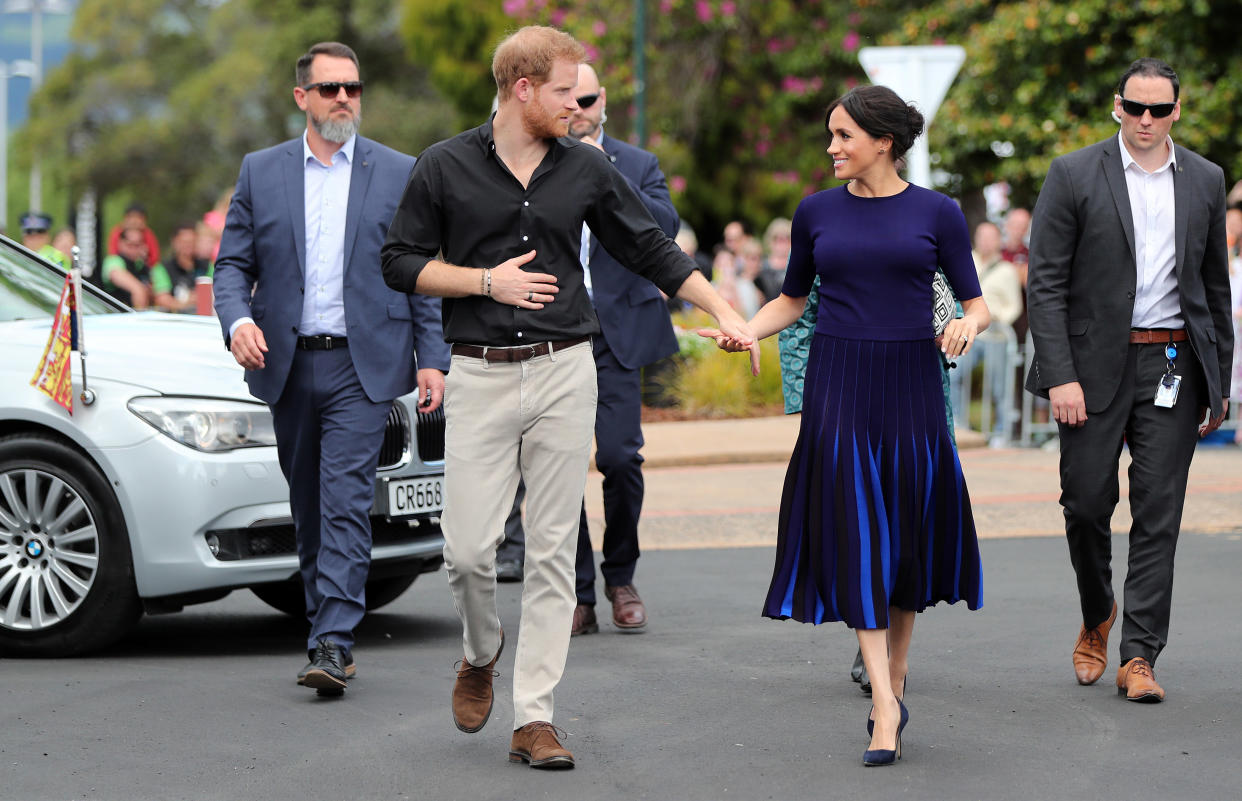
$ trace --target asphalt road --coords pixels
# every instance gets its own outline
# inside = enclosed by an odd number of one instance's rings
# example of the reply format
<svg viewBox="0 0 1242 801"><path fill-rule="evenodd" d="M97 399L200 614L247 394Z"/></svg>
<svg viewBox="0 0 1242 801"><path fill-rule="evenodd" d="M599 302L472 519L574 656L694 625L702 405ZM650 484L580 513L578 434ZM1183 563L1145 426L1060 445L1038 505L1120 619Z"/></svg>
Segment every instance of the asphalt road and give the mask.
<svg viewBox="0 0 1242 801"><path fill-rule="evenodd" d="M450 721L449 695L461 637L442 572L423 577L402 599L363 622L356 653L360 672L343 700L324 700L294 684L302 628L243 592L174 616L145 619L133 636L106 653L73 660L0 660L0 799L30 801L81 799L432 799L439 801L502 799L954 799L1226 799L1239 797L1242 763L1236 753L1242 714L1236 670L1242 659L1237 622L1242 535L1184 533L1179 551L1172 641L1156 668L1169 700L1152 706L1127 703L1114 693L1111 669L1097 687L1078 687L1068 662L1078 620L1065 546L1057 537L985 540L985 609L972 614L962 606L932 609L917 622L907 702L912 715L898 767L862 768L868 702L846 675L856 641L842 625L816 627L759 618L772 558L771 547L651 551L642 558L639 584L653 617L648 633L625 636L604 624L600 634L574 639L555 714L579 763L574 771L547 773L506 762L511 722L511 649L501 661L496 714L478 735L459 734ZM501 585L502 622L516 632L520 586ZM1124 565L1124 541L1117 538L1117 566Z"/></svg>

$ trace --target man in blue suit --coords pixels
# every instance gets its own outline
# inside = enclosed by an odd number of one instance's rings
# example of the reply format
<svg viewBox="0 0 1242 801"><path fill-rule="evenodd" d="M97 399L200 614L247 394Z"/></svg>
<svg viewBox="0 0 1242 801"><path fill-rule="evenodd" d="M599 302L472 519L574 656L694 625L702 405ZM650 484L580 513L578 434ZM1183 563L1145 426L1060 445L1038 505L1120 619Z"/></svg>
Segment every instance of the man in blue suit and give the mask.
<svg viewBox="0 0 1242 801"><path fill-rule="evenodd" d="M605 525L601 571L605 581L605 594L612 604L614 625L622 632L641 632L647 624L646 609L632 582L640 551L637 527L644 495L641 449L644 443L641 428L641 368L679 351L669 316L666 300L654 284L620 265L584 227L582 257L586 282L602 332L593 341L599 392L595 427L596 465L604 477ZM571 118L569 135L602 150L635 191L662 230L671 237L677 234L679 219L655 155L605 135L602 127L606 117L606 94L593 67L580 64L576 94L578 109ZM597 632L594 555L584 506L581 514L576 567L576 606L571 633L577 635ZM506 540L498 550L498 578L518 580L523 536L520 515L522 486L506 526Z"/></svg>
<svg viewBox="0 0 1242 801"><path fill-rule="evenodd" d="M439 299L389 290L381 276L379 251L415 160L358 135L362 88L355 52L341 43L319 43L297 60L294 100L308 118L304 136L245 156L229 211L214 274L215 305L229 349L244 368L251 393L271 407L281 468L287 478L310 628L307 664L297 681L324 694L340 694L354 673L353 631L365 612L364 589L370 562L373 485L385 424L395 398L418 388L424 414L440 406L449 358L441 327Z"/></svg>

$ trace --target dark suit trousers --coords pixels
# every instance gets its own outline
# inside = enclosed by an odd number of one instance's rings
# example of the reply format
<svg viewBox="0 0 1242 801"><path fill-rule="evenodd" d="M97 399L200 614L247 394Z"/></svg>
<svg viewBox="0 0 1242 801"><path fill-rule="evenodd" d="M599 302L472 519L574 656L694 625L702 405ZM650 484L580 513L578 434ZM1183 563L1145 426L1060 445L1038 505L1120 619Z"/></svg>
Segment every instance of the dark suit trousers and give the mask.
<svg viewBox="0 0 1242 801"><path fill-rule="evenodd" d="M279 400L271 406L281 467L290 487L290 500L310 628L307 648L313 648L318 637L330 639L350 651L354 642L354 629L365 613L365 586L369 572L372 536L369 515L374 499L374 482L383 433L393 402L374 403L368 398L359 381L348 348L328 351L295 351L289 378Z"/></svg>
<svg viewBox="0 0 1242 801"><path fill-rule="evenodd" d="M607 586L631 585L639 556L638 525L644 494L641 449L644 443L641 428L641 370L627 368L620 364L602 336L597 336L593 344L598 378L598 399L595 432L597 449L595 458L596 466L603 476L603 496L605 523L600 570ZM576 590L579 603L592 605L596 602L594 559L585 506L581 511L576 570Z"/></svg>
<svg viewBox="0 0 1242 801"><path fill-rule="evenodd" d="M1119 498L1118 463L1123 440L1130 450L1129 493L1132 518L1128 569L1125 581L1120 651L1122 661L1141 656L1153 664L1167 642L1171 607L1174 560L1191 460L1198 440L1197 427L1201 417L1200 404L1207 402L1200 366L1188 342L1179 343L1175 373L1183 377L1177 404L1170 410L1153 404L1157 384L1167 369L1163 344L1130 345L1120 386L1109 408L1089 414L1085 426L1075 429L1060 425L1060 475L1068 544L1077 579L1084 625L1094 627L1108 618L1114 600L1111 565L1111 517Z"/></svg>

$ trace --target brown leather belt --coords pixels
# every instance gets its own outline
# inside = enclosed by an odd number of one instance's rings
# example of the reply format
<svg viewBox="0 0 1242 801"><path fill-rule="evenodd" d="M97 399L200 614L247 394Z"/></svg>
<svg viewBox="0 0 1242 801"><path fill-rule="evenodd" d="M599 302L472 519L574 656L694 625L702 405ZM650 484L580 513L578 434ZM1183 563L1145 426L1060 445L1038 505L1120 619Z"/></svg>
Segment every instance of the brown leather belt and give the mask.
<svg viewBox="0 0 1242 801"><path fill-rule="evenodd" d="M589 335L573 339L554 342L544 342L532 345L497 347L462 344L452 344L451 355L483 359L491 363L501 362L506 363L519 362L542 356L590 341Z"/></svg>
<svg viewBox="0 0 1242 801"><path fill-rule="evenodd" d="M1166 344L1170 342L1181 342L1187 340L1188 336L1185 329L1131 329L1129 340L1130 344Z"/></svg>

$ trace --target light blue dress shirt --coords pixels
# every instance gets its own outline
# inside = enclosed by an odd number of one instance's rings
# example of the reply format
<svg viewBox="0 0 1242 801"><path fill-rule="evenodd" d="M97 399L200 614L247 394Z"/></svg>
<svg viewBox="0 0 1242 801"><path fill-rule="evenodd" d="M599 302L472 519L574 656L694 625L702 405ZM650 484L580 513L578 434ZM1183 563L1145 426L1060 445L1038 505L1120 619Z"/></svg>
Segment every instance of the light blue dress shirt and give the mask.
<svg viewBox="0 0 1242 801"><path fill-rule="evenodd" d="M304 218L306 230L303 310L298 335L311 336L321 334L346 336L343 296L344 237L356 135L349 138L333 155L331 166L324 166L310 151L305 132L303 136L304 168ZM248 316L237 319L230 327L229 336L233 336L241 325L255 322Z"/></svg>
<svg viewBox="0 0 1242 801"><path fill-rule="evenodd" d="M298 331L300 335L309 336L323 334L345 337L346 329L343 295L344 246L346 216L356 135L352 136L333 154L330 166L322 163L312 154L304 133L303 138L305 165L304 181L305 249L304 293L302 316Z"/></svg>

